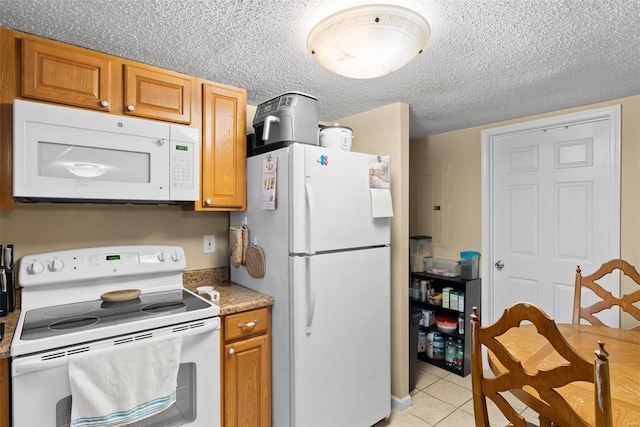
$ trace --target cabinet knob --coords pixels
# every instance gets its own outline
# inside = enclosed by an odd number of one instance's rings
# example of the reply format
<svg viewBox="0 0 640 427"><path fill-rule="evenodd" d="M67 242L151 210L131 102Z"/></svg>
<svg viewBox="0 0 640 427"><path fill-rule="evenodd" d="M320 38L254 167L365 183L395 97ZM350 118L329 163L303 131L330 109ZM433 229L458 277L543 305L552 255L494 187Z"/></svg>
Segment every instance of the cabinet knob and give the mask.
<svg viewBox="0 0 640 427"><path fill-rule="evenodd" d="M233 355L235 352L234 348L230 348L228 352L230 355Z"/></svg>
<svg viewBox="0 0 640 427"><path fill-rule="evenodd" d="M108 101L104 101L104 100L100 102L100 106L105 107L109 107L109 103Z"/></svg>
<svg viewBox="0 0 640 427"><path fill-rule="evenodd" d="M205 205L207 205L207 206L211 205L212 202L211 199L206 199L205 201Z"/></svg>
<svg viewBox="0 0 640 427"><path fill-rule="evenodd" d="M133 111L135 110L135 106L133 105L128 105L127 108L128 111Z"/></svg>
<svg viewBox="0 0 640 427"><path fill-rule="evenodd" d="M237 327L241 329L245 327L249 328L253 328L258 322L257 318L256 320L252 321L249 322L245 324L241 323L238 323Z"/></svg>

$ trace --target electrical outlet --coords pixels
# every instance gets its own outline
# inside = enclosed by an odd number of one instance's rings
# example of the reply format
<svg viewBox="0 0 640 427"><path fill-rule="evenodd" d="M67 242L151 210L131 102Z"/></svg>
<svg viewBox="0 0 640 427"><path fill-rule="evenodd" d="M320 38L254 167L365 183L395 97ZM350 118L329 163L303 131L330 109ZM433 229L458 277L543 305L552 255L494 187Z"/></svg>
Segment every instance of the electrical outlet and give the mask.
<svg viewBox="0 0 640 427"><path fill-rule="evenodd" d="M204 235L204 253L214 253L215 251L215 235Z"/></svg>

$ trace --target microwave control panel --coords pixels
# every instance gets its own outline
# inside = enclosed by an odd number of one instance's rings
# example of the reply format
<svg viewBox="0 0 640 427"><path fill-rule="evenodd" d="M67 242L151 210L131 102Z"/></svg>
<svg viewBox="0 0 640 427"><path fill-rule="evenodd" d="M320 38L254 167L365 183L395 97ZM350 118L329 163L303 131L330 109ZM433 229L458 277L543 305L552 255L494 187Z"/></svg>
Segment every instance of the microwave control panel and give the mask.
<svg viewBox="0 0 640 427"><path fill-rule="evenodd" d="M194 151L194 144L185 142L173 142L171 149L171 189L184 189L188 190L193 188L193 183Z"/></svg>
<svg viewBox="0 0 640 427"><path fill-rule="evenodd" d="M170 161L170 172L169 176L170 192L170 199L175 201L182 200L198 200L199 196L200 164L200 146L199 129L176 125L171 125Z"/></svg>

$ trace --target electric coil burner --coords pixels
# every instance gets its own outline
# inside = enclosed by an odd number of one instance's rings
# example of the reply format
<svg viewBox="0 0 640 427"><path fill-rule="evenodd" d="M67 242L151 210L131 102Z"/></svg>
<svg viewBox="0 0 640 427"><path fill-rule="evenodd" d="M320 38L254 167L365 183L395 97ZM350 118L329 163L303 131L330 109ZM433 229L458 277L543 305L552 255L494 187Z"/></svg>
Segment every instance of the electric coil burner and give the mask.
<svg viewBox="0 0 640 427"><path fill-rule="evenodd" d="M182 346L176 404L142 423L131 425L176 426L187 424L198 426L218 425L220 418L220 409L215 396L219 396L219 307L183 288L182 274L186 264L183 248L174 246L119 246L69 250L23 256L19 265L18 282L22 289L22 308L11 347L13 390L13 424L23 426L68 426L71 400L67 369L69 358L78 353L109 348L141 340L173 336L182 336ZM101 297L104 293L139 288L140 296L122 301L105 301Z"/></svg>

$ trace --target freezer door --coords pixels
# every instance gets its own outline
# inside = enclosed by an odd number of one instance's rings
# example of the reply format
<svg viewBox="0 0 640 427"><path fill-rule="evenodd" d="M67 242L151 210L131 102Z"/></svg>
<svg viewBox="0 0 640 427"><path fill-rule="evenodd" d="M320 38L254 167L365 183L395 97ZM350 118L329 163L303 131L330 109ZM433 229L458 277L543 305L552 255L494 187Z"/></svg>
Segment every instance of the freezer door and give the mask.
<svg viewBox="0 0 640 427"><path fill-rule="evenodd" d="M390 415L391 408L390 359L390 251L388 247L291 258L293 303L292 340L293 355L291 365L292 391L291 426L369 426Z"/></svg>
<svg viewBox="0 0 640 427"><path fill-rule="evenodd" d="M372 218L368 173L370 161L378 159L372 155L295 143L291 146L290 185L291 193L290 252L298 254L313 254L317 252L390 244L390 218Z"/></svg>

